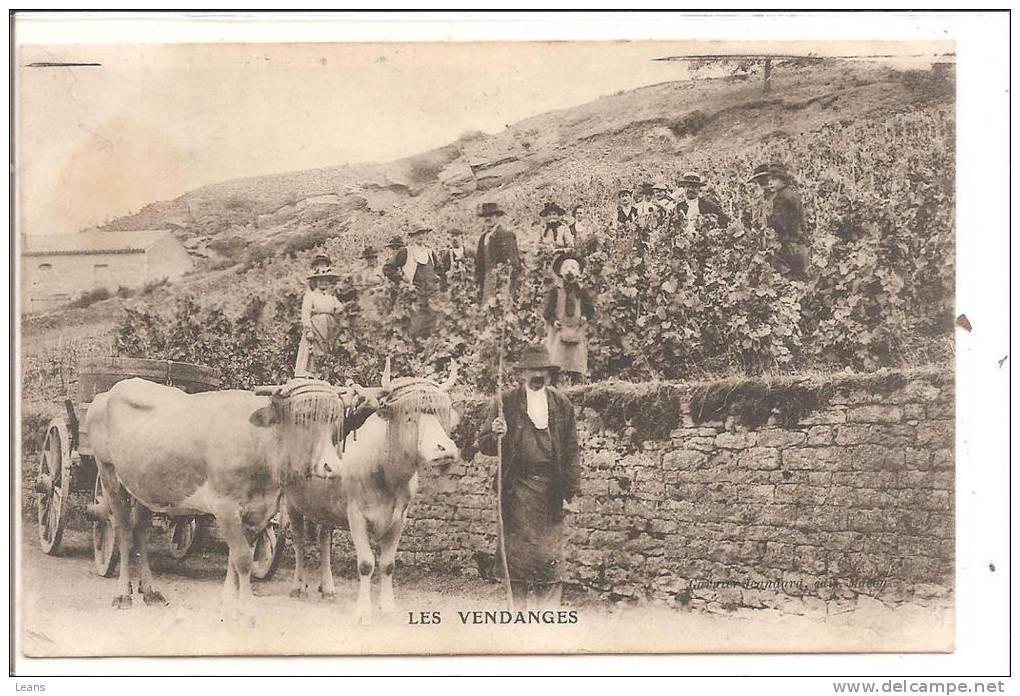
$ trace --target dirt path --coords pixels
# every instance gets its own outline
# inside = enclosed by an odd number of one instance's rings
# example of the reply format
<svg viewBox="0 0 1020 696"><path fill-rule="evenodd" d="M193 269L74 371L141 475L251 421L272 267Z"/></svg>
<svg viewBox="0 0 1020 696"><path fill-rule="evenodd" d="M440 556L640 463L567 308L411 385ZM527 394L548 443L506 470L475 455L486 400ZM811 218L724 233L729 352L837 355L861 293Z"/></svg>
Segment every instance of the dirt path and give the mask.
<svg viewBox="0 0 1020 696"><path fill-rule="evenodd" d="M171 604L167 607L147 607L139 603L129 611L116 611L110 605L116 581L96 576L92 568L90 536L80 530L67 531L62 556L50 557L38 550L34 526L26 526L19 562L19 635L21 652L28 656L235 654L324 654L604 652L615 651L661 652L814 651L825 649L848 651L900 650L909 644L913 649L944 650L952 646L953 618L951 609L871 606L836 616L804 617L761 611L743 611L722 615L679 612L659 607L617 608L578 606L576 624L481 624L464 623L459 612L502 609L501 585L468 578L398 574L396 582L399 613L377 619L369 626L355 626L350 614L357 591L356 580L338 577L336 601L294 600L288 596L289 565L284 564L273 581L256 585L255 627L221 616L220 595L225 569L225 557L216 546L179 561L169 556L161 539L153 544L152 562L159 586ZM408 612L440 612L440 625L410 624Z"/></svg>

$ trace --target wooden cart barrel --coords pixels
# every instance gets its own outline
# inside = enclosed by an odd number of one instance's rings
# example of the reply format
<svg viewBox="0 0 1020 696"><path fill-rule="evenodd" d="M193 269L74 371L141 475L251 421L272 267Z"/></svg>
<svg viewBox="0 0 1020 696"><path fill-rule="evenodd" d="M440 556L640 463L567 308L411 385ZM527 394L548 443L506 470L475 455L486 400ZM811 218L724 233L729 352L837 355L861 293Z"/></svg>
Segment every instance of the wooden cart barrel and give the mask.
<svg viewBox="0 0 1020 696"><path fill-rule="evenodd" d="M109 390L114 384L125 379L136 377L176 387L188 393L202 392L220 388L220 378L215 370L205 366L175 361L138 358L114 357L84 358L79 365L79 401L83 403L91 402L97 394Z"/></svg>

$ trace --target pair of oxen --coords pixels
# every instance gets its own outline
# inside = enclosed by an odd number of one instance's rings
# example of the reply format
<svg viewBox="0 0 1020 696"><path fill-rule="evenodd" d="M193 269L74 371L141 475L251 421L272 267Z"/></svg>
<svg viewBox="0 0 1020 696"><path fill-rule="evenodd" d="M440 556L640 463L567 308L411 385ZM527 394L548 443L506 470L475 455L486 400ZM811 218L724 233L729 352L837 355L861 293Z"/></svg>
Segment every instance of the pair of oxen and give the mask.
<svg viewBox="0 0 1020 696"><path fill-rule="evenodd" d="M130 608L134 589L149 606L168 603L154 583L146 549L151 512L179 515L212 514L229 549L224 594L225 606L251 622L253 541L283 505L292 527L296 559L292 597L316 590L329 599L335 592L330 555L333 527L349 527L357 553L359 589L354 618L363 623L372 616L371 580L377 565L372 545L379 547L379 609L394 612L393 575L395 555L409 505L417 489L419 468L434 466L443 471L459 458L459 450L449 435L453 413L448 392L456 378L456 366L444 384L413 378L389 380L388 365L381 388L336 387L319 380L294 380L283 386L191 394L140 379L124 380L94 399L85 419L119 544L120 570L114 607ZM305 561L303 544L316 535L321 555L318 584Z"/></svg>

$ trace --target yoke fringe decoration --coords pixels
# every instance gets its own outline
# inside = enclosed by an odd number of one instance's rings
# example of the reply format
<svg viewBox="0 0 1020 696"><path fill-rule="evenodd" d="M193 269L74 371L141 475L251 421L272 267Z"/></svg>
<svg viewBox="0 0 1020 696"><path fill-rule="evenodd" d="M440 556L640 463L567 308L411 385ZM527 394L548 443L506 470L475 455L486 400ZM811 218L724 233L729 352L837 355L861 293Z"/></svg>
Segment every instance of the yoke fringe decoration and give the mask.
<svg viewBox="0 0 1020 696"><path fill-rule="evenodd" d="M418 416L424 414L433 414L448 433L450 427L452 402L449 394L439 388L436 383L425 379L408 377L393 380L390 393L385 397L380 405L380 410L386 410L388 419L388 457L391 461L412 459L417 456L418 434Z"/></svg>
<svg viewBox="0 0 1020 696"><path fill-rule="evenodd" d="M332 425L336 433L342 433L344 424L344 410L342 401L333 387L328 383L316 380L301 380L288 381L280 395L283 401L281 405L283 419L287 424L298 428L309 429L316 425Z"/></svg>

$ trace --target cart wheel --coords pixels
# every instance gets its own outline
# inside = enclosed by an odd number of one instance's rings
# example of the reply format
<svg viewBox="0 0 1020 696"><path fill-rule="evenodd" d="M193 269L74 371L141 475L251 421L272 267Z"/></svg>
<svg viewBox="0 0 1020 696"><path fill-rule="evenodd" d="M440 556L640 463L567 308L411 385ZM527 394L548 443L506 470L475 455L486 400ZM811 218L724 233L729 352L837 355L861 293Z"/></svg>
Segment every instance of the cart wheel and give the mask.
<svg viewBox="0 0 1020 696"><path fill-rule="evenodd" d="M167 537L170 553L172 557L179 560L188 555L194 546L199 536L199 520L195 517L182 516L171 519L167 532Z"/></svg>
<svg viewBox="0 0 1020 696"><path fill-rule="evenodd" d="M94 488L94 509L106 512L102 517L94 519L92 529L95 571L102 577L111 577L114 573L119 554L117 545L116 534L108 509L103 499L105 494L101 479L97 471Z"/></svg>
<svg viewBox="0 0 1020 696"><path fill-rule="evenodd" d="M268 581L273 577L282 557L285 543L285 537L281 532L279 523L274 518L265 528L255 540L253 558L252 573L255 580Z"/></svg>
<svg viewBox="0 0 1020 696"><path fill-rule="evenodd" d="M55 419L49 424L41 452L39 476L35 489L39 495L37 504L39 536L42 549L46 554L53 555L58 553L66 518L66 505L69 498L71 483L71 454L69 450L69 438L67 428L63 421Z"/></svg>

